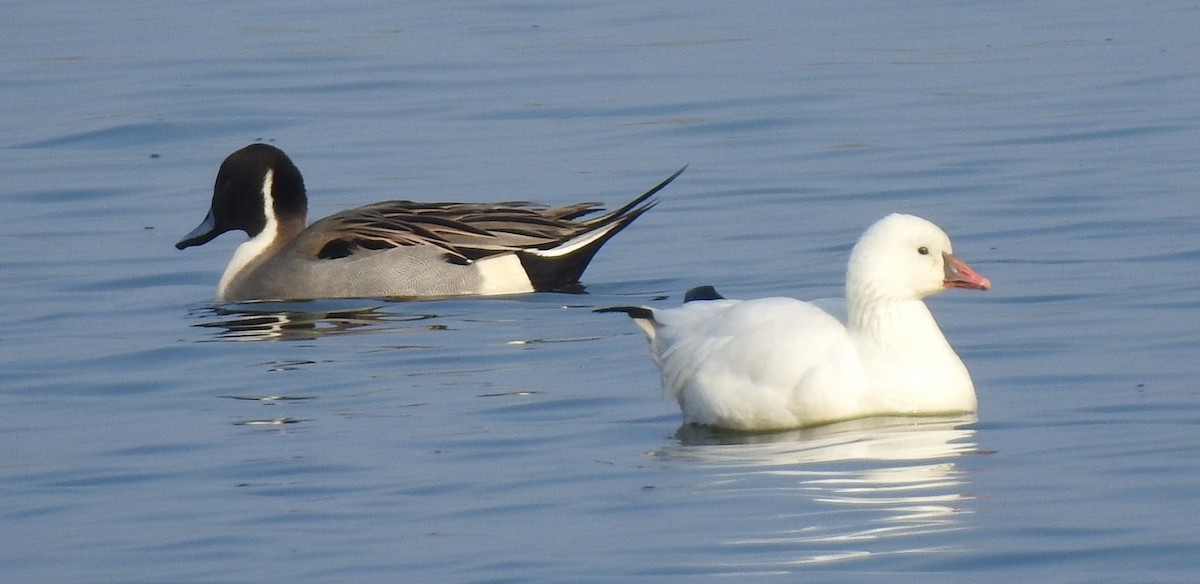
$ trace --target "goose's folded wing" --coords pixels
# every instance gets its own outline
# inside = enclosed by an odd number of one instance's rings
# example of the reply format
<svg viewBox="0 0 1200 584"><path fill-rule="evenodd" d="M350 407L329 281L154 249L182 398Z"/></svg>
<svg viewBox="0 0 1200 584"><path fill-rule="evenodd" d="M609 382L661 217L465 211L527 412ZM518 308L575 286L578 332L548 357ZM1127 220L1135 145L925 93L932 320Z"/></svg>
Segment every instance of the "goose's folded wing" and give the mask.
<svg viewBox="0 0 1200 584"><path fill-rule="evenodd" d="M803 402L826 399L830 395L826 388L859 383L862 373L854 345L844 326L835 318L812 304L788 298L769 298L742 302L720 300L690 303L681 308L656 312L657 332L652 348L662 370L665 390L678 400L681 395L695 402L692 407L719 409L744 407L748 410L771 409L761 404L768 402L784 407L825 407L818 403L808 405Z"/></svg>

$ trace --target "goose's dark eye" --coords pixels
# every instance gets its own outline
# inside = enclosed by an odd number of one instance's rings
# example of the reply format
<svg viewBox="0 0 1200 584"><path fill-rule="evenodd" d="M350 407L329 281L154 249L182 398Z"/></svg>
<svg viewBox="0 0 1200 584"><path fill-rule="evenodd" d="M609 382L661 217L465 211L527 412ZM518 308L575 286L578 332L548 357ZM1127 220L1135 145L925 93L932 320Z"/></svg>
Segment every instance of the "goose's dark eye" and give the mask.
<svg viewBox="0 0 1200 584"><path fill-rule="evenodd" d="M929 250L926 246L922 246L917 249L919 254L923 255L927 255L929 254Z"/></svg>

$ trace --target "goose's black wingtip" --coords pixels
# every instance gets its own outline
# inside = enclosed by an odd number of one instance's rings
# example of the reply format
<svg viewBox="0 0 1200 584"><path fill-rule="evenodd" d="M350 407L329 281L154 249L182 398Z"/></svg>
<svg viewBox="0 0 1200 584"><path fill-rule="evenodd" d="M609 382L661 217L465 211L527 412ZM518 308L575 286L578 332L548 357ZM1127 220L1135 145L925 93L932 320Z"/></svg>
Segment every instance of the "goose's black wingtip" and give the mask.
<svg viewBox="0 0 1200 584"><path fill-rule="evenodd" d="M616 307L608 307L596 309L592 312L599 313L624 313L634 319L653 320L653 311L649 308L641 306L618 306Z"/></svg>
<svg viewBox="0 0 1200 584"><path fill-rule="evenodd" d="M724 299L724 296L717 292L713 286L709 285L704 285L689 289L685 294L684 299L684 303L696 301L704 301Z"/></svg>

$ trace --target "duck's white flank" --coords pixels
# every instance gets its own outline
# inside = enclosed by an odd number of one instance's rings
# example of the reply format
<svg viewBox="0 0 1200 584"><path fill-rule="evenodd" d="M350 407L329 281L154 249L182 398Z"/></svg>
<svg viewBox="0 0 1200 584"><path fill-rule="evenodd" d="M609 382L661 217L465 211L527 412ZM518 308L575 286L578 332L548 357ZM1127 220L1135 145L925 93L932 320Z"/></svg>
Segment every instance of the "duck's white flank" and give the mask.
<svg viewBox="0 0 1200 584"><path fill-rule="evenodd" d="M480 276L480 287L479 294L484 295L513 294L534 292L534 288L520 260L516 254L502 254L481 259L473 262Z"/></svg>
<svg viewBox="0 0 1200 584"><path fill-rule="evenodd" d="M263 178L262 191L263 211L266 218L266 223L262 232L238 246L220 280L217 290L217 301L225 301L228 287L239 273L246 268L248 264L261 255L272 246L278 237L278 222L275 216L272 194L274 171L269 169Z"/></svg>

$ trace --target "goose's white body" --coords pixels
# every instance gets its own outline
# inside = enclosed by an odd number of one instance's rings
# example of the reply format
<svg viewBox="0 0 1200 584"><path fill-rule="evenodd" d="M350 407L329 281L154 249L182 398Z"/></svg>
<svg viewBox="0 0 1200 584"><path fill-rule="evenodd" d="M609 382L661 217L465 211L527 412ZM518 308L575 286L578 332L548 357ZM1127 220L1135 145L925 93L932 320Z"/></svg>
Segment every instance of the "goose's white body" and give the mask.
<svg viewBox="0 0 1200 584"><path fill-rule="evenodd" d="M926 415L975 411L976 397L969 373L944 336L922 299L947 287L986 289L991 284L951 254L949 238L930 222L908 215L891 215L871 227L856 246L848 266L846 323L811 303L788 298L771 298L743 301L723 299L689 301L674 310L626 309L648 336L652 356L661 368L664 390L679 403L685 422L748 431L780 430L877 415Z"/></svg>

